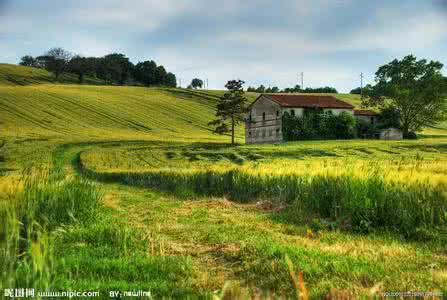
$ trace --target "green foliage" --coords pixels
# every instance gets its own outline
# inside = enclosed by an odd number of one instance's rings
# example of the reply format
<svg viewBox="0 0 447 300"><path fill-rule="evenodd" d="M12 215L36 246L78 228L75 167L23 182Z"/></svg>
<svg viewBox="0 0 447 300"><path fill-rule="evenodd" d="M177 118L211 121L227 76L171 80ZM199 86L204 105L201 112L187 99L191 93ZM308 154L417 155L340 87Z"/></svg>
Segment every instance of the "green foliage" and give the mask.
<svg viewBox="0 0 447 300"><path fill-rule="evenodd" d="M67 71L78 75L78 80L80 84L84 83L84 79L86 75L91 75L91 76L95 75L96 67L96 58L92 57L88 58L79 56L75 56L68 62Z"/></svg>
<svg viewBox="0 0 447 300"><path fill-rule="evenodd" d="M67 70L68 64L71 57L71 53L61 48L52 48L43 55L37 58L39 65L43 65L48 71L54 73L56 80L58 80L60 75Z"/></svg>
<svg viewBox="0 0 447 300"><path fill-rule="evenodd" d="M159 66L153 61L146 61L137 63L133 70L133 76L135 80L142 83L147 86L161 86L176 87L176 76L172 73L167 73L163 66Z"/></svg>
<svg viewBox="0 0 447 300"><path fill-rule="evenodd" d="M350 94L361 95L363 92L363 95L366 95L370 93L372 86L369 84L368 84L362 88L360 87L355 88L350 91Z"/></svg>
<svg viewBox="0 0 447 300"><path fill-rule="evenodd" d="M268 93L277 93L281 92L286 93L332 93L336 94L338 93L336 89L332 87L325 87L313 88L307 87L309 88L302 89L300 85L296 85L293 87L289 88L285 88L281 91L278 87L275 86L270 88L271 87L265 88L264 84L259 86L260 87L248 87L247 92Z"/></svg>
<svg viewBox="0 0 447 300"><path fill-rule="evenodd" d="M295 85L294 87L290 88L285 88L283 91L283 92L288 93L297 93L302 92L302 89L300 85Z"/></svg>
<svg viewBox="0 0 447 300"><path fill-rule="evenodd" d="M285 140L289 141L300 140L323 139L349 139L355 137L355 126L356 122L353 116L345 111L336 116L330 112L324 112L324 113L316 111L317 112L306 112L301 116L293 116L286 112L283 116L282 129Z"/></svg>
<svg viewBox="0 0 447 300"><path fill-rule="evenodd" d="M337 94L338 92L335 88L326 86L326 87L312 88L308 87L301 91L304 93L332 93Z"/></svg>
<svg viewBox="0 0 447 300"><path fill-rule="evenodd" d="M380 128L401 128L400 118L400 111L396 108L392 106L386 106L381 109L381 110L378 116L378 119Z"/></svg>
<svg viewBox="0 0 447 300"><path fill-rule="evenodd" d="M356 136L360 138L367 138L376 137L380 134L380 130L378 125L376 124L370 124L372 123L362 119L357 119L356 122ZM390 126L386 127L383 128L389 128Z"/></svg>
<svg viewBox="0 0 447 300"><path fill-rule="evenodd" d="M126 55L118 53L114 53L101 57L85 57L78 55L73 57L70 53L61 48L54 48L49 50L46 54L37 57L27 56L23 56L19 65L40 68L44 68L55 75L57 81L64 72L76 74L78 77L78 82L83 84L86 75L99 78L109 84L118 84L120 85L131 84L135 81L143 84L147 86L155 85L159 86L176 87L176 77L173 73L167 72L163 66L157 66L154 61L148 61L140 62L135 66Z"/></svg>
<svg viewBox="0 0 447 300"><path fill-rule="evenodd" d="M131 74L133 68L133 64L129 60L124 54L113 53L105 56L99 59L96 73L98 77L110 83L115 82L123 86L129 78Z"/></svg>
<svg viewBox="0 0 447 300"><path fill-rule="evenodd" d="M247 111L247 100L244 95L244 92L242 86L244 82L240 80L230 80L225 86L228 90L218 101L216 108L216 119L208 124L215 127L214 131L219 134L223 134L231 131L231 140L232 146L235 142L235 126L244 120L245 114ZM231 130L229 126L226 122L230 122Z"/></svg>
<svg viewBox="0 0 447 300"><path fill-rule="evenodd" d="M190 86L195 89L200 88L202 88L203 84L204 84L202 80L197 78L193 78L195 79L192 79Z"/></svg>
<svg viewBox="0 0 447 300"><path fill-rule="evenodd" d="M39 67L37 63L37 61L34 57L27 55L22 57L20 63L18 64L22 66L35 67Z"/></svg>
<svg viewBox="0 0 447 300"><path fill-rule="evenodd" d="M418 60L414 55L409 55L400 60L396 59L389 63L380 67L376 73L376 79L377 83L369 92L369 97L365 99L365 105L370 106L385 107L390 106L399 111L400 124L405 136L412 132L416 132L426 126L432 126L445 119L447 111L447 106L446 102L447 94L447 89L441 72L443 65L437 61L428 61L424 59Z"/></svg>

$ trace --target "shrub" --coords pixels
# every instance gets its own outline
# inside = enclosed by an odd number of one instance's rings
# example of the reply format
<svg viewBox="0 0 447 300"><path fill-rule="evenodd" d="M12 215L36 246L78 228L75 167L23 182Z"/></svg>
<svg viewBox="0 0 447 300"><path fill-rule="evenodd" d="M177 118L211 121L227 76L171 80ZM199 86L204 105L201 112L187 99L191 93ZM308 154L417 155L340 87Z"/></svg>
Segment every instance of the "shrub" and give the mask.
<svg viewBox="0 0 447 300"><path fill-rule="evenodd" d="M286 141L319 139L349 139L355 137L356 129L355 130L356 120L352 115L346 112L343 112L338 115L335 115L330 112L320 112L316 111L314 112L306 112L302 117L292 116L286 112L283 117L283 134Z"/></svg>

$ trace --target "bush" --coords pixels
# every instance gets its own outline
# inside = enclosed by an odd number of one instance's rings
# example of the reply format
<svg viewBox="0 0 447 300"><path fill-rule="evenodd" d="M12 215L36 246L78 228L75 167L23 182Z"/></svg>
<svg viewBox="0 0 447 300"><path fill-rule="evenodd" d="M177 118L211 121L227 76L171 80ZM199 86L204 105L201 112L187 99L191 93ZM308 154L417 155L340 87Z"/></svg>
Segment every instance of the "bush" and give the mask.
<svg viewBox="0 0 447 300"><path fill-rule="evenodd" d="M404 133L403 136L404 139L417 139L417 134L414 132L406 132L408 133Z"/></svg>
<svg viewBox="0 0 447 300"><path fill-rule="evenodd" d="M335 115L330 112L307 112L301 117L292 116L286 112L283 117L283 133L285 141L321 139L347 139L354 138L356 133L356 120L352 115L346 112L343 112L338 115Z"/></svg>
<svg viewBox="0 0 447 300"><path fill-rule="evenodd" d="M380 130L376 124L372 124L369 122L365 120L359 119L356 123L356 133L357 137L363 137L361 138L368 137L372 137L377 136L380 134Z"/></svg>

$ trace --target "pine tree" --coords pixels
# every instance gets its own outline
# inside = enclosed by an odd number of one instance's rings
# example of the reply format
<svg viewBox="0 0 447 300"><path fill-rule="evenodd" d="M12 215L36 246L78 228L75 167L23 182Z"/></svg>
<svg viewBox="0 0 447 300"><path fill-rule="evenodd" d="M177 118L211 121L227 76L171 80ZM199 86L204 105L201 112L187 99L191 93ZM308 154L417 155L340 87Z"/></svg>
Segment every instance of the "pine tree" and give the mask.
<svg viewBox="0 0 447 300"><path fill-rule="evenodd" d="M234 132L235 126L244 120L245 114L247 112L247 108L248 100L245 98L244 93L242 86L245 82L241 80L230 80L225 86L228 90L218 101L216 108L216 119L208 124L215 127L214 132L219 134L223 134L231 132L231 144L234 145Z"/></svg>

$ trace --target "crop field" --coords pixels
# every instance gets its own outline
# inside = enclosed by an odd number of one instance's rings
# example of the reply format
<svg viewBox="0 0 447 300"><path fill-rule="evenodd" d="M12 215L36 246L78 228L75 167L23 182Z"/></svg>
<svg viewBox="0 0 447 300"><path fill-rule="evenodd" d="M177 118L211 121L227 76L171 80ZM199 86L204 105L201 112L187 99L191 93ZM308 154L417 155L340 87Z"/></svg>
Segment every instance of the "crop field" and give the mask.
<svg viewBox="0 0 447 300"><path fill-rule="evenodd" d="M425 130L418 140L398 141L363 140L298 142L276 145L243 145L243 126L237 128L237 146L229 147L229 136L214 135L207 124L213 119L215 102L221 91L194 90L75 84L76 79L66 75L63 83L54 84L45 71L0 64L0 262L0 288L23 287L98 291L107 299L109 290L145 290L155 297L228 299L255 296L262 298L309 296L310 298L333 297L368 297L385 291L429 291L447 293L447 130L444 124ZM341 99L359 105L359 98L354 95L338 95ZM252 101L256 94L248 94Z"/></svg>

